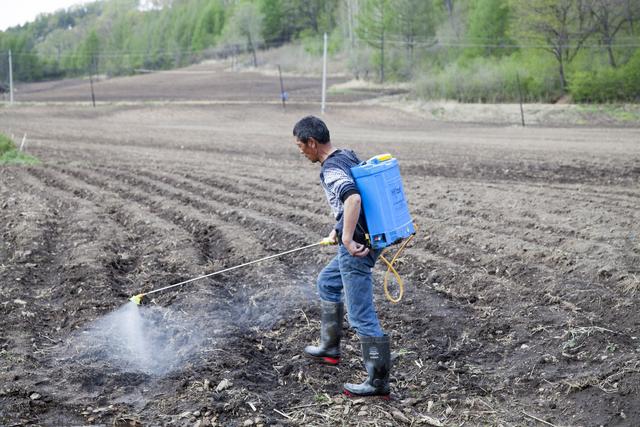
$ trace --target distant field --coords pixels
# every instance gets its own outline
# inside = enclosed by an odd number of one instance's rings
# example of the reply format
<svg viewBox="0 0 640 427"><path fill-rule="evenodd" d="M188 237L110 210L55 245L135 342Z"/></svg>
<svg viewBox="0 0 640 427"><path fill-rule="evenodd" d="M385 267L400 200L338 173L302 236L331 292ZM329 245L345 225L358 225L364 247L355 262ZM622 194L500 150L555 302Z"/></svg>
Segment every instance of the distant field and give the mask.
<svg viewBox="0 0 640 427"><path fill-rule="evenodd" d="M97 102L188 101L229 101L280 102L280 84L278 76L268 76L250 71L237 72L230 70L228 62L209 62L185 68L111 79L99 79L93 83ZM90 82L89 77L18 85L15 98L19 101L52 102L91 102ZM310 78L285 76L283 80L285 90L293 102L321 102L321 81L320 77ZM329 95L331 101L351 101L363 97L351 95ZM343 82L345 78L328 78L328 84Z"/></svg>
<svg viewBox="0 0 640 427"><path fill-rule="evenodd" d="M374 424L427 423L427 416L449 425L539 425L533 416L556 425L631 425L640 418L639 305L640 293L640 151L638 127L513 127L439 122L395 109L356 103L372 94L333 94L325 117L336 146L353 148L364 158L388 151L399 159L412 214L420 231L398 267L406 286L406 296L398 306L386 301L381 289L382 267L378 265L376 299L383 326L391 335L397 357L392 374L393 401L351 400L341 396L341 384L362 375L358 337L345 330L344 363L337 370L315 365L300 356L303 346L319 334L319 313L314 294L315 275L335 249L303 252L158 295L155 302L172 313L194 316L193 327L207 338L182 368L160 377L107 364L100 353L79 359L66 352L78 332L125 303L130 295L317 241L331 230L332 220L318 181L318 168L299 155L291 135L292 125L305 114L318 114L318 80L294 77L284 80L293 102L284 112L279 104L279 81L252 72L232 73L200 65L184 73L170 72L115 79L95 84L98 100L125 102L90 108L78 105L28 105L0 108L0 132L28 137L27 151L41 159L42 166L0 168L0 204L1 240L0 424L82 425L136 418L146 425L241 424L250 419L257 424L304 425ZM88 81L31 84L17 93L23 101L87 101ZM125 104L139 100L216 101L190 104ZM212 390L225 378L234 385L219 392Z"/></svg>

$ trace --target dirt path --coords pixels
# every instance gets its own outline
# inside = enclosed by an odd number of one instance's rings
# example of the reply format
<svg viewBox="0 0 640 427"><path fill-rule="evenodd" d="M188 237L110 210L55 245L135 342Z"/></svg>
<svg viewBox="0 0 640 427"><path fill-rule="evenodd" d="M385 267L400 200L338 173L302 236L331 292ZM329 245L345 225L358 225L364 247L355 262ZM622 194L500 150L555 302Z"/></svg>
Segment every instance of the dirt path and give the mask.
<svg viewBox="0 0 640 427"><path fill-rule="evenodd" d="M345 328L344 362L337 370L315 365L300 356L302 347L317 336L320 321L313 287L315 275L332 254L332 249L304 252L199 282L189 287L156 295L159 313L183 321L174 334L178 343L201 337L176 368L159 376L108 363L101 349L84 349L83 331L123 305L130 295L313 242L324 236L333 224L317 179L318 169L299 156L290 136L292 123L313 110L298 104L283 112L278 105L193 104L83 107L31 105L0 109L0 132L28 135L28 151L44 160L42 166L0 168L0 220L3 224L0 257L2 331L0 335L0 425L111 425L130 418L148 425L264 424L306 425L426 423L428 416L450 425L538 425L533 416L556 425L636 425L640 417L640 354L638 302L640 295L639 131L634 128L520 128L426 121L420 116L378 106L333 106L325 116L337 145L353 147L363 158L390 151L399 159L412 214L421 231L399 266L408 291L401 305L389 304L378 286L375 294L384 328L391 333L397 358L392 376L394 401L349 400L340 396L341 384L362 375L358 338ZM233 383L228 389L214 391L223 378Z"/></svg>

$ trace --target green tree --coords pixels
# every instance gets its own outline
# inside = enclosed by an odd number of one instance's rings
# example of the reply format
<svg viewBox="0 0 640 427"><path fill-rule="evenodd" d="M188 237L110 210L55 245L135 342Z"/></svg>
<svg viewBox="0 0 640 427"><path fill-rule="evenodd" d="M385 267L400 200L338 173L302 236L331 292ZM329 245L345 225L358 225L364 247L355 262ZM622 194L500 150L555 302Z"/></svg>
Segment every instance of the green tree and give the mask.
<svg viewBox="0 0 640 427"><path fill-rule="evenodd" d="M78 52L78 60L77 67L82 70L87 70L91 73L97 72L99 66L100 44L100 40L95 28L89 32L87 37L81 46Z"/></svg>
<svg viewBox="0 0 640 427"><path fill-rule="evenodd" d="M457 36L458 32L457 28L454 23L454 9L453 0L443 0L444 7L446 8L450 23L452 29Z"/></svg>
<svg viewBox="0 0 640 427"><path fill-rule="evenodd" d="M465 50L465 56L469 57L484 56L501 56L509 53L513 50L504 48L515 43L508 38L507 34L510 14L508 0L475 0L472 5L469 17L467 36L468 43L472 46Z"/></svg>
<svg viewBox="0 0 640 427"><path fill-rule="evenodd" d="M239 42L246 41L246 47L252 54L254 67L257 67L256 44L261 41L263 22L263 16L255 3L244 1L237 5L229 19L225 28L227 40L231 42Z"/></svg>
<svg viewBox="0 0 640 427"><path fill-rule="evenodd" d="M339 0L281 0L277 1L263 0L261 10L265 16L265 26L271 26L271 22L274 18L278 18L280 29L280 40L289 40L302 34L303 36L318 35L325 32L329 33L336 27L336 18L338 11ZM267 5L273 5L277 7L272 12L267 12Z"/></svg>
<svg viewBox="0 0 640 427"><path fill-rule="evenodd" d="M360 39L377 51L378 55L379 74L381 83L385 82L385 48L388 42L388 34L394 20L394 12L390 0L365 0L363 8L358 17L358 21L357 34Z"/></svg>
<svg viewBox="0 0 640 427"><path fill-rule="evenodd" d="M525 2L512 0L515 12L514 28L517 36L524 40L525 44L543 45L543 49L553 54L557 62L561 85L563 90L567 90L566 67L573 60L593 31L588 8L586 2L582 0L530 0Z"/></svg>
<svg viewBox="0 0 640 427"><path fill-rule="evenodd" d="M335 26L335 13L337 9L337 1L333 0L303 0L299 2L299 8L300 20L304 29L309 28L313 33L320 34L326 32L330 32Z"/></svg>
<svg viewBox="0 0 640 427"><path fill-rule="evenodd" d="M287 32L284 26L284 17L282 0L261 0L260 5L260 10L263 15L263 29L262 34L266 42L284 42L287 36Z"/></svg>
<svg viewBox="0 0 640 427"><path fill-rule="evenodd" d="M436 10L435 6L431 0L396 0L394 4L397 20L397 32L401 35L403 43L408 53L409 62L412 68L414 61L415 48L417 44L434 43L436 15Z"/></svg>
<svg viewBox="0 0 640 427"><path fill-rule="evenodd" d="M198 19L192 39L192 47L196 52L215 45L216 37L220 35L224 26L225 18L225 12L223 7L219 0L212 1Z"/></svg>
<svg viewBox="0 0 640 427"><path fill-rule="evenodd" d="M8 51L11 50L13 63L13 78L17 81L31 81L40 79L43 75L43 65L36 52L33 45L33 41L27 34L18 32L12 32L4 33L0 32L0 51L3 56L8 55Z"/></svg>

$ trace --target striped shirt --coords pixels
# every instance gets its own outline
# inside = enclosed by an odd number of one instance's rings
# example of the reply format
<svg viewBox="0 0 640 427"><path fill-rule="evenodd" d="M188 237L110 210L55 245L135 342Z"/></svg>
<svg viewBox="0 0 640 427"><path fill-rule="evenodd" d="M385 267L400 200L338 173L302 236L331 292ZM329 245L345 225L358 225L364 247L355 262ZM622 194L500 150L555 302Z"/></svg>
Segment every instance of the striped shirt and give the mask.
<svg viewBox="0 0 640 427"><path fill-rule="evenodd" d="M351 167L357 166L361 161L353 151L338 149L331 154L322 164L320 175L320 180L333 214L337 222L335 228L340 237L342 233L343 225L344 201L353 194L360 194L358 190L354 179L351 173ZM353 239L359 243L366 243L365 235L367 231L366 221L363 210L361 209Z"/></svg>

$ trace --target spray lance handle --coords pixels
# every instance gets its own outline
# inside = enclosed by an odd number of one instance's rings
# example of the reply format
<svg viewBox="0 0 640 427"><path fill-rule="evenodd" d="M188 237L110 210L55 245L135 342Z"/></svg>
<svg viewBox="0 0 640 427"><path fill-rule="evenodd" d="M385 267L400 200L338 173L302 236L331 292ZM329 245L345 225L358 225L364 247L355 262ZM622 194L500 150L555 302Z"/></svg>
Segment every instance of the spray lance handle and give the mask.
<svg viewBox="0 0 640 427"><path fill-rule="evenodd" d="M337 244L337 241L328 237L324 238L319 242L319 244L324 246L335 245Z"/></svg>

